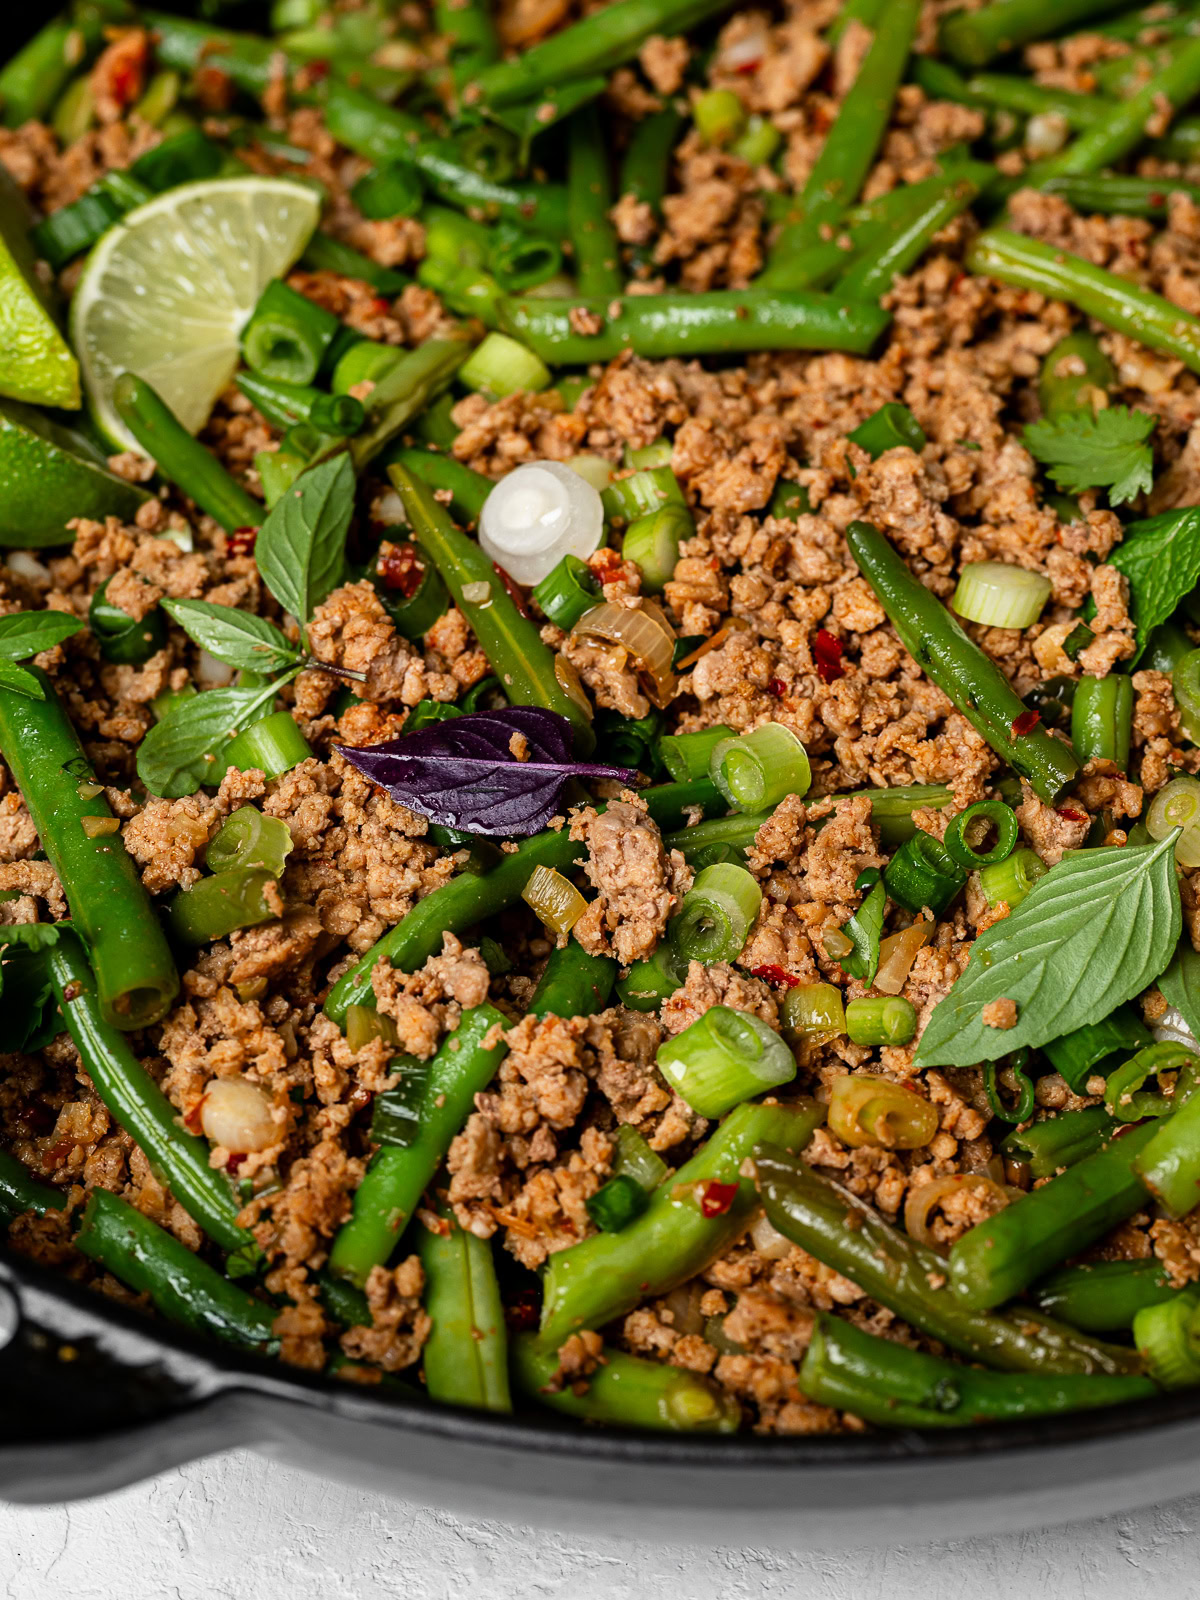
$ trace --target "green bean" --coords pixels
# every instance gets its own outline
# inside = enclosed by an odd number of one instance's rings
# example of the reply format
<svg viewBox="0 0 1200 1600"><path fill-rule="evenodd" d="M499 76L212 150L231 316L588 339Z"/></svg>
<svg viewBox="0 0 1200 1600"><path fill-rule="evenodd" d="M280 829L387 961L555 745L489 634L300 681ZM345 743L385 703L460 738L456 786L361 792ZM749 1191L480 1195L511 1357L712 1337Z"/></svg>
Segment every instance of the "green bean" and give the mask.
<svg viewBox="0 0 1200 1600"><path fill-rule="evenodd" d="M1035 291L1075 306L1081 312L1159 352L1178 358L1192 370L1200 372L1200 320L1160 296L1062 249L1005 229L990 229L978 235L967 251L966 264L971 271L1023 289Z"/></svg>
<svg viewBox="0 0 1200 1600"><path fill-rule="evenodd" d="M945 1261L933 1250L908 1237L841 1186L809 1169L801 1159L766 1144L754 1151L758 1190L770 1221L779 1232L827 1266L833 1268L914 1327L965 1356L1003 1370L1051 1373L1118 1373L1141 1369L1134 1352L1083 1337L1073 1329L1021 1311L1009 1315L964 1309L945 1282Z"/></svg>
<svg viewBox="0 0 1200 1600"><path fill-rule="evenodd" d="M808 1398L889 1428L936 1428L971 1425L988 1420L1027 1419L1153 1397L1158 1392L1150 1379L1133 1375L1060 1376L987 1372L936 1357L866 1332L830 1315L820 1315L799 1374L798 1384Z"/></svg>
<svg viewBox="0 0 1200 1600"><path fill-rule="evenodd" d="M1061 1321L1088 1332L1099 1333L1125 1332L1132 1328L1134 1317L1144 1307L1161 1303L1173 1295L1168 1273L1160 1261L1152 1257L1142 1260L1118 1260L1089 1263L1063 1268L1034 1286L1033 1297L1041 1310Z"/></svg>
<svg viewBox="0 0 1200 1600"><path fill-rule="evenodd" d="M389 296L398 296L412 280L409 276L375 262L342 241L319 231L311 237L299 263L310 271L329 271L366 282L383 294ZM330 358L334 352L327 352L326 370L330 370Z"/></svg>
<svg viewBox="0 0 1200 1600"><path fill-rule="evenodd" d="M534 1334L519 1334L510 1346L513 1382L529 1398L556 1411L586 1421L621 1426L680 1432L724 1433L737 1431L741 1411L736 1401L699 1374L671 1365L638 1357L605 1345L600 1366L583 1381L555 1381L560 1367L556 1352L544 1350Z"/></svg>
<svg viewBox="0 0 1200 1600"><path fill-rule="evenodd" d="M1200 118L1195 115L1177 119L1163 137L1152 142L1147 148L1147 153L1159 159L1191 163L1197 160L1200 149Z"/></svg>
<svg viewBox="0 0 1200 1600"><path fill-rule="evenodd" d="M566 1019L594 1014L604 1009L611 994L617 971L617 962L608 957L588 954L574 939L552 951L528 1006L528 1014L538 1017L553 1015Z"/></svg>
<svg viewBox="0 0 1200 1600"><path fill-rule="evenodd" d="M1103 173L1077 176L1069 175L1051 178L1042 185L1043 192L1058 195L1078 211L1162 218L1168 215L1170 195L1181 192L1194 202L1200 202L1200 186L1185 183L1177 178L1143 178L1122 174Z"/></svg>
<svg viewBox="0 0 1200 1600"><path fill-rule="evenodd" d="M875 305L851 304L830 294L757 288L686 294L633 295L619 301L536 298L510 298L501 302L501 326L551 364L576 365L613 360L626 349L648 358L791 349L840 350L867 355L889 323L889 315ZM596 319L600 330L593 334L576 333L572 318L579 311Z"/></svg>
<svg viewBox="0 0 1200 1600"><path fill-rule="evenodd" d="M961 1304L972 1309L988 1309L1015 1295L1067 1257L1081 1252L1147 1202L1147 1191L1134 1169L1134 1160L1159 1128L1152 1123L1130 1128L1043 1185L966 1232L953 1246L949 1256L951 1285Z"/></svg>
<svg viewBox="0 0 1200 1600"><path fill-rule="evenodd" d="M549 830L522 841L516 852L505 855L496 867L481 876L463 873L420 900L404 919L372 946L335 984L324 1004L325 1014L341 1026L348 1006L370 999L373 968L381 958L409 972L441 950L444 931L457 933L516 904L537 865L564 872L585 854L583 844L570 839L568 828L560 831ZM677 826L688 808L697 804L711 810L723 804L715 788L706 778L685 784L665 784L641 791L650 814L662 827Z"/></svg>
<svg viewBox="0 0 1200 1600"><path fill-rule="evenodd" d="M870 524L855 521L847 531L848 546L909 653L1003 760L1030 782L1038 796L1051 805L1077 773L1079 765L1069 747L1056 740L1040 725L1024 733L1014 732L1027 710L1002 672L968 636L950 612L912 573L884 536Z"/></svg>
<svg viewBox="0 0 1200 1600"><path fill-rule="evenodd" d="M207 1143L182 1128L178 1114L121 1034L105 1017L96 997L96 980L77 935L64 929L47 953L47 969L67 1028L94 1089L110 1113L141 1148L151 1166L169 1186L175 1198L210 1237L228 1251L254 1249L253 1237L236 1222L239 1208L226 1176L209 1165Z"/></svg>
<svg viewBox="0 0 1200 1600"><path fill-rule="evenodd" d="M656 221L661 221L663 200L669 184L672 154L687 120L673 104L636 122L619 174L619 192L649 206ZM653 260L653 243L632 248L631 255L635 266L649 268Z"/></svg>
<svg viewBox="0 0 1200 1600"><path fill-rule="evenodd" d="M895 277L911 270L928 248L935 235L974 201L983 186L973 176L956 174L936 181L927 201L915 210L900 229L887 231L877 244L867 246L837 280L835 292L857 299L872 299L889 292Z"/></svg>
<svg viewBox="0 0 1200 1600"><path fill-rule="evenodd" d="M342 144L376 162L403 161L419 169L432 191L449 204L515 220L558 241L566 232L566 193L560 184L497 182L465 166L452 139L433 136L422 120L392 107L384 106L368 94L336 81L329 88L325 107L327 130Z"/></svg>
<svg viewBox="0 0 1200 1600"><path fill-rule="evenodd" d="M310 385L293 384L267 378L249 370L237 373L235 381L240 392L253 403L270 424L278 428L289 429L300 423L309 423L318 430L350 436L361 428L365 415L363 404L348 394L328 394Z"/></svg>
<svg viewBox="0 0 1200 1600"><path fill-rule="evenodd" d="M508 1048L503 1039L507 1018L486 1002L464 1012L457 1030L446 1038L430 1062L420 1104L418 1131L409 1145L380 1147L354 1195L352 1215L335 1236L329 1259L329 1271L362 1287L373 1266L386 1264L442 1160L473 1109L475 1095L486 1089Z"/></svg>
<svg viewBox="0 0 1200 1600"><path fill-rule="evenodd" d="M449 491L452 497L449 503L449 510L461 524L470 524L478 521L483 505L494 486L493 481L445 452L399 446L381 458L380 465L386 467L394 462L402 466L415 478L432 490Z"/></svg>
<svg viewBox="0 0 1200 1600"><path fill-rule="evenodd" d="M356 469L361 471L389 443L448 388L456 372L470 353L470 344L462 337L433 338L407 351L377 382L368 399L366 424L351 441L350 454Z"/></svg>
<svg viewBox="0 0 1200 1600"><path fill-rule="evenodd" d="M731 1112L693 1157L655 1192L646 1211L619 1233L599 1233L551 1256L543 1280L544 1296L539 1345L553 1351L578 1329L599 1327L633 1309L642 1299L657 1297L704 1269L746 1226L758 1202L753 1182L739 1175L742 1164L757 1144L768 1141L799 1151L823 1118L823 1108L809 1102L786 1108L780 1105L744 1103ZM721 1211L705 1216L705 1190L714 1183L722 1188L736 1183L736 1193L721 1195Z"/></svg>
<svg viewBox="0 0 1200 1600"><path fill-rule="evenodd" d="M46 675L30 666L46 698L40 700L8 689L0 689L0 750L23 797L41 844L66 891L74 925L87 944L95 970L101 1008L107 1023L125 1029L139 1029L164 1017L179 990L178 975L156 916L102 791L95 793L94 774L70 720Z"/></svg>
<svg viewBox="0 0 1200 1600"><path fill-rule="evenodd" d="M1107 394L1117 383L1116 368L1102 350L1096 337L1085 329L1078 329L1061 339L1043 359L1038 386L1038 397L1044 415L1051 419L1084 408L1094 410L1107 403Z"/></svg>
<svg viewBox="0 0 1200 1600"><path fill-rule="evenodd" d="M1166 107L1176 111L1200 93L1200 39L1193 39L1177 48L1163 67L1133 95L1112 107L1111 111L1055 155L1031 165L1021 177L1022 186L1039 187L1047 178L1063 175L1091 174L1117 163L1145 140L1147 124Z"/></svg>
<svg viewBox="0 0 1200 1600"><path fill-rule="evenodd" d="M889 121L895 96L904 72L920 12L919 0L889 0L877 18L871 46L828 134L799 196L800 220L785 227L772 246L766 267L757 280L759 287L786 290L797 286L791 272L791 258L801 247L818 243L822 224L837 222L856 198L874 162Z"/></svg>
<svg viewBox="0 0 1200 1600"><path fill-rule="evenodd" d="M623 280L619 265L619 243L609 215L613 202L609 172L609 154L594 101L576 112L568 125L568 233L574 254L576 282L580 296L611 299L622 291Z"/></svg>
<svg viewBox="0 0 1200 1600"><path fill-rule="evenodd" d="M1129 676L1111 672L1105 679L1085 675L1079 682L1072 705L1071 740L1080 761L1084 763L1099 758L1111 761L1123 772L1128 770L1132 726L1133 686Z"/></svg>
<svg viewBox="0 0 1200 1600"><path fill-rule="evenodd" d="M461 1229L446 1206L438 1211L446 1233L422 1227L418 1248L426 1279L424 1306L433 1323L422 1353L426 1389L431 1398L452 1404L508 1413L512 1408L508 1380L506 1327L490 1242Z"/></svg>
<svg viewBox="0 0 1200 1600"><path fill-rule="evenodd" d="M1015 1130L1006 1136L1001 1149L1014 1160L1028 1165L1032 1178L1039 1179L1054 1176L1057 1172L1100 1150L1118 1125L1102 1105L1058 1114L1033 1123L1028 1128Z"/></svg>
<svg viewBox="0 0 1200 1600"><path fill-rule="evenodd" d="M122 420L145 452L153 458L163 476L229 532L245 527L256 527L262 522L266 508L231 478L211 452L188 433L152 387L129 371L119 375L113 387L113 401Z"/></svg>
<svg viewBox="0 0 1200 1600"><path fill-rule="evenodd" d="M606 72L633 58L650 36L682 34L725 7L726 0L617 0L612 4L532 46L512 60L495 64L482 71L475 80L478 96L492 108L530 100L570 80Z"/></svg>
<svg viewBox="0 0 1200 1600"><path fill-rule="evenodd" d="M45 24L0 70L0 105L4 127L15 128L30 120L44 120L75 70L82 64L91 40L65 13Z"/></svg>
<svg viewBox="0 0 1200 1600"><path fill-rule="evenodd" d="M831 47L837 44L852 22L857 22L869 29L874 29L880 14L887 0L845 0L835 18L826 31L826 39Z"/></svg>
<svg viewBox="0 0 1200 1600"><path fill-rule="evenodd" d="M1045 86L1030 79L995 73L976 73L965 80L944 63L929 57L914 57L909 74L932 96L991 110L1007 111L1022 117L1050 115L1060 117L1074 130L1084 131L1102 120L1112 108L1102 97Z"/></svg>
<svg viewBox="0 0 1200 1600"><path fill-rule="evenodd" d="M1151 1140L1137 1156L1134 1169L1150 1193L1171 1217L1181 1217L1192 1211L1200 1199L1200 1095L1193 1091L1164 1123L1150 1124Z"/></svg>
<svg viewBox="0 0 1200 1600"><path fill-rule="evenodd" d="M448 58L455 85L460 88L480 70L498 59L500 54L500 43L488 0L434 0L434 20L436 33L447 42Z"/></svg>
<svg viewBox="0 0 1200 1600"><path fill-rule="evenodd" d="M66 1201L65 1193L38 1181L23 1163L0 1149L0 1225L6 1226L23 1213L31 1210L40 1217L51 1211L64 1209Z"/></svg>
<svg viewBox="0 0 1200 1600"><path fill-rule="evenodd" d="M938 38L941 49L962 65L979 67L1030 42L1121 9L1127 0L1056 0L1052 6L1042 0L998 0L975 11L955 11L941 21Z"/></svg>
<svg viewBox="0 0 1200 1600"><path fill-rule="evenodd" d="M215 1337L242 1350L267 1355L277 1355L280 1343L273 1330L279 1311L233 1284L171 1234L121 1198L103 1189L93 1188L74 1242L77 1248L136 1293L147 1295L162 1316L199 1334Z"/></svg>
<svg viewBox="0 0 1200 1600"><path fill-rule="evenodd" d="M480 267L457 267L435 257L427 257L418 267L418 283L438 295L448 308L461 316L478 318L487 328L495 330L500 326L503 292L498 281Z"/></svg>

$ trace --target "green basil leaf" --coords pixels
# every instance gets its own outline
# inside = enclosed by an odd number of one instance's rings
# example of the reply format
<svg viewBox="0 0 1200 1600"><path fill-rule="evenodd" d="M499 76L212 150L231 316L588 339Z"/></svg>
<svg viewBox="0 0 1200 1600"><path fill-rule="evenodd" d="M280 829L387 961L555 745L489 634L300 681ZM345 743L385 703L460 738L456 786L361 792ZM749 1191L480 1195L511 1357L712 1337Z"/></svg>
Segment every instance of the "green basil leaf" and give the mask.
<svg viewBox="0 0 1200 1600"><path fill-rule="evenodd" d="M1158 985L1169 1004L1178 1010L1194 1035L1200 1040L1200 953L1193 947L1190 937L1185 933L1169 965L1158 979Z"/></svg>
<svg viewBox="0 0 1200 1600"><path fill-rule="evenodd" d="M10 689L40 700L45 700L44 686L33 673L7 660L0 658L0 688Z"/></svg>
<svg viewBox="0 0 1200 1600"><path fill-rule="evenodd" d="M86 627L82 620L60 611L45 610L36 612L18 612L0 616L0 658L10 661L23 660L49 649Z"/></svg>
<svg viewBox="0 0 1200 1600"><path fill-rule="evenodd" d="M58 938L58 930L66 924L22 925L48 936L43 944L38 945L28 940L12 943L0 971L0 1026L8 1050L32 1053L45 1048L62 1030L62 1024L44 953Z"/></svg>
<svg viewBox="0 0 1200 1600"><path fill-rule="evenodd" d="M354 507L355 475L348 455L343 452L306 470L277 502L261 526L255 544L255 558L261 576L278 603L305 625L315 609L342 580L345 564L345 542Z"/></svg>
<svg viewBox="0 0 1200 1600"><path fill-rule="evenodd" d="M221 754L233 737L273 700L283 679L261 688L216 688L181 702L161 721L148 731L138 749L137 772L150 793L166 798L179 798L193 793L204 784L218 782L225 771Z"/></svg>
<svg viewBox="0 0 1200 1600"><path fill-rule="evenodd" d="M869 985L873 983L879 965L881 936L886 904L886 888L881 878L871 888L855 913L841 930L853 942L854 950L838 962L849 977L865 981Z"/></svg>
<svg viewBox="0 0 1200 1600"><path fill-rule="evenodd" d="M303 660L302 653L290 644L281 630L268 620L234 608L191 599L167 600L162 601L162 609L199 645L217 659L235 668L267 674L286 670Z"/></svg>
<svg viewBox="0 0 1200 1600"><path fill-rule="evenodd" d="M1181 913L1175 859L1176 830L1166 840L1145 845L1082 850L1064 858L1040 879L1024 902L1006 918L986 930L973 945L967 968L934 1010L918 1045L915 1066L973 1065L1007 1055L1024 1046L1037 1047L1102 1018L1157 979L1169 961L1180 937ZM985 1025L981 1013L990 1002L1010 998L1017 1006L1016 1026L1003 1030Z"/></svg>
<svg viewBox="0 0 1200 1600"><path fill-rule="evenodd" d="M1125 530L1122 542L1112 551L1107 561L1125 574L1130 586L1130 613L1137 627L1137 649L1130 671L1145 648L1151 632L1174 612L1180 601L1200 583L1200 507L1186 507L1130 524Z"/></svg>

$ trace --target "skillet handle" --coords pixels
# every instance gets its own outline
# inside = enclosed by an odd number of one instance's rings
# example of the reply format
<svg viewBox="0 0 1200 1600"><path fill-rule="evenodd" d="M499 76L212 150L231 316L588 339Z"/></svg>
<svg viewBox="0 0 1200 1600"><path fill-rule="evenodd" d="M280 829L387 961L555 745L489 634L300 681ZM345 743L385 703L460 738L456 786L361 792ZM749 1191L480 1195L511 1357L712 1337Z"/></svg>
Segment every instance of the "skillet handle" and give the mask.
<svg viewBox="0 0 1200 1600"><path fill-rule="evenodd" d="M206 1356L159 1339L154 1323L86 1289L10 1255L0 1254L0 1502L46 1503L105 1493L185 1461L250 1441L230 1381Z"/></svg>

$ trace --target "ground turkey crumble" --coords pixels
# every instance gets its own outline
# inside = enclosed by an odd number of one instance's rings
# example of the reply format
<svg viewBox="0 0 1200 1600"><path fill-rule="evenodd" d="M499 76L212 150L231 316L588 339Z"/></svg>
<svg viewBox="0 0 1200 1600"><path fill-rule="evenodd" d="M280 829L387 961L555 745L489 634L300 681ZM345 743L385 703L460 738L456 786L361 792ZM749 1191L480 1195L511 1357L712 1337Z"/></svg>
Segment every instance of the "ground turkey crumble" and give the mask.
<svg viewBox="0 0 1200 1600"><path fill-rule="evenodd" d="M965 273L962 257L976 224L961 216L886 297L894 325L874 357L769 352L732 364L622 357L593 369L573 408L557 390L455 400L453 457L495 481L524 461L594 454L621 471L626 452L663 438L696 524L660 597L670 623L694 644L666 720L673 731L785 725L812 760L812 789L782 802L745 855L763 902L737 959L690 967L658 1008L563 1018L525 1014L551 940L523 906L455 936L414 973L375 964L373 991L390 1033L351 1042L320 1010L330 985L422 899L474 864L350 766L340 749L396 737L419 700L449 704L491 671L463 615L453 607L418 641L400 637L373 582L356 576L327 595L306 629L311 661L282 696L314 753L279 779L235 770L191 797L155 799L136 782L136 752L161 696L212 667L172 622L163 648L138 667L105 662L87 630L39 656L73 719L146 889L159 906L203 876L205 848L230 812L247 803L286 823L293 844L278 888L280 916L196 951L183 966L180 997L165 1019L130 1042L190 1129L214 1081L244 1079L268 1099L275 1142L254 1153L214 1147L210 1158L236 1181L280 1311L276 1326L285 1360L316 1371L339 1351L365 1380L417 1369L430 1326L415 1235L365 1282L371 1322L341 1330L323 1307L317 1280L371 1156L372 1097L398 1081L395 1050L427 1062L470 1008L488 999L502 1011L507 1053L453 1143L435 1187L463 1228L496 1244L503 1283L527 1298L549 1257L595 1232L587 1202L612 1174L621 1127L635 1128L674 1170L712 1128L674 1092L654 1063L659 1044L723 1004L777 1027L788 988L820 981L862 995L826 943L861 905L860 875L888 859L863 788L948 784L950 805L917 812L916 825L940 838L949 816L997 790L999 760L907 653L846 549L845 528L860 517L877 524L933 593L948 600L964 563L1000 559L1046 575L1052 597L1031 628L971 630L1023 696L1049 677L1101 677L1130 664L1137 647L1127 582L1110 560L1122 523L1086 492L1070 522L1048 500L1020 430L1036 414L1041 359L1080 319L1066 306ZM803 184L870 37L853 23L831 53L824 36L835 0L797 0L776 17L744 10L723 22L704 72L781 133L783 177L688 134L677 146L660 215L633 195L618 196L612 217L627 256L628 291L743 287L760 268L771 240L770 191ZM627 1349L712 1377L761 1432L821 1432L862 1425L805 1397L798 1370L820 1310L907 1343L923 1342L883 1306L757 1221L693 1279L604 1331ZM200 1231L104 1107L65 1035L35 1054L5 1054L0 1072L0 1144L62 1191L64 1212L16 1219L8 1243L122 1299L130 1295L71 1249L69 1225L94 1187L122 1195L193 1250L208 1249ZM70 546L0 565L0 611L49 607L83 618L98 588L139 619L170 597L242 607L300 637L261 582L251 550L174 494L146 500L132 523L75 519ZM967 1172L1029 1182L1003 1155L979 1069L915 1070L913 1045L869 1050L842 1039L797 1047L796 1091L826 1102L837 1079L868 1072L910 1085L936 1108L937 1132L917 1151L845 1143L823 1126L806 1159L893 1223L927 1183ZM575 880L589 902L573 936L625 968L655 953L692 876L633 790L614 787L606 806L576 806L557 822L582 849ZM1065 807L1012 793L1022 840L1049 866L1090 838L1122 844L1149 796L1200 759L1182 732L1168 677L1144 665L1137 671L1129 770L1093 762ZM149 68L147 37L135 28L113 39L95 67L98 126L64 150L45 124L0 130L0 160L38 213L52 212L159 140L121 96ZM1074 211L1062 198L1018 189L1008 202L1011 226L1199 310L1200 206L1173 193L1165 226ZM326 188L325 228L384 267L418 268L426 246L420 222L366 219L349 196L367 163L335 145L314 107L290 105L282 78L267 93L273 142L238 146L254 171L306 173ZM1179 363L1101 330L1118 381L1109 399L1153 415L1159 472L1139 515L1200 501L1200 388ZM418 283L390 300L359 279L297 269L290 284L368 338L410 347L451 327L454 315ZM865 193L870 199L931 175L941 152L979 135L983 115L904 87ZM0 770L0 921L61 921L68 902L7 772ZM972 881L930 931L902 983L922 1027L965 967L973 937L1006 915ZM690 88L694 51L682 40L654 39L611 79L607 105L622 144L639 120ZM534 611L543 639L572 665L598 710L648 716L647 688L619 647L568 637ZM1096 1256L1159 1257L1176 1285L1200 1280L1200 1223L1143 1213L1096 1247ZM253 458L281 435L232 387L220 399L202 438L252 494L262 490ZM928 442L870 458L846 435L891 400L911 408ZM1088 91L1088 67L1119 43L1033 46L1028 66L1045 85ZM939 1203L928 1226L942 1250L1002 1200L973 1186ZM523 49L569 12L518 0L500 7L505 42ZM593 566L611 603L637 606L642 575L619 555L620 528ZM395 516L385 481L367 478L353 540L356 562ZM1037 1117L1100 1102L1048 1071L1036 1081ZM566 1342L556 1382L586 1383L600 1345L592 1332ZM1185 927L1200 950L1200 871L1183 879ZM803 486L807 510L781 517L769 510L779 482ZM220 72L212 74L207 131L228 132ZM1200 171L1147 158L1144 175L1197 183ZM1074 658L1063 646L1088 602L1093 640ZM982 1020L1010 1029L1017 1006L1001 998ZM144 462L125 453L112 470L148 482ZM928 6L920 34L928 46L938 6ZM912 920L892 906L885 933Z"/></svg>

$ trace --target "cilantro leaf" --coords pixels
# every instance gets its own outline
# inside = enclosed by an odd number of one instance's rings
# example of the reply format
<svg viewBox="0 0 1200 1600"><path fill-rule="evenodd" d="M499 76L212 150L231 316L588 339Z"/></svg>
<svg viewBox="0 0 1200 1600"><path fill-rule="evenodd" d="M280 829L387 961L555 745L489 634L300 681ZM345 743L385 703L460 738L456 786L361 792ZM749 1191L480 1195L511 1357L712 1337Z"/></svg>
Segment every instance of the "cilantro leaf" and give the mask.
<svg viewBox="0 0 1200 1600"><path fill-rule="evenodd" d="M1108 488L1110 505L1126 503L1153 486L1153 453L1147 441L1154 428L1155 416L1119 406L1093 413L1089 410L1068 412L1054 420L1044 420L1028 425L1024 431L1025 444L1035 458L1046 466L1050 477L1060 489L1075 491L1091 488Z"/></svg>

